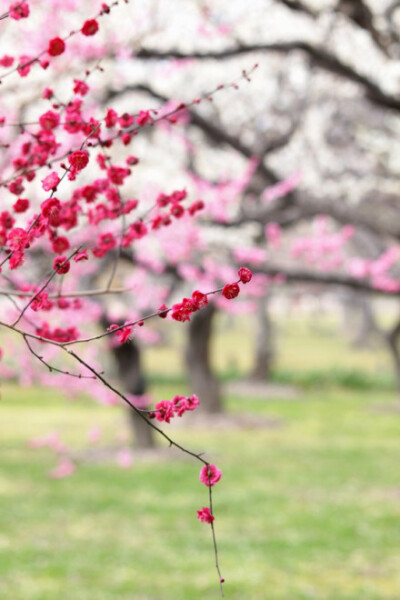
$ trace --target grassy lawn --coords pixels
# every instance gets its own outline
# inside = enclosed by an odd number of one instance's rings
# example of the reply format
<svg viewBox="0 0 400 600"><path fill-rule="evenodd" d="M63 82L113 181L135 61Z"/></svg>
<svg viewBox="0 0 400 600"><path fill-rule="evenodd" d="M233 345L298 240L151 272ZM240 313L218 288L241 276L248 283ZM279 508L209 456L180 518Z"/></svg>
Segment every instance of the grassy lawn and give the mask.
<svg viewBox="0 0 400 600"><path fill-rule="evenodd" d="M280 424L274 427L222 427L218 429L191 425L194 415L185 415L187 426L172 429L176 439L196 450L207 450L208 456L224 470L223 480L215 489L216 526L227 599L304 600L397 600L400 596L400 414L386 409L395 406L395 394L327 388L323 391L308 390L299 401L228 398L228 412L259 415L260 424L273 416ZM205 600L218 598L218 584L214 567L209 527L196 520L195 510L207 502L207 489L198 482L198 464L171 453L171 460L147 460L138 457L127 471L111 463L84 463L72 477L55 481L47 477L56 460L47 450L29 450L26 439L57 429L74 448L84 447L87 432L93 421L105 430L99 445L115 444L116 432L126 432L126 417L119 408L109 409L86 402L69 403L51 390L20 390L10 385L3 385L0 413L0 600ZM159 385L154 390L159 398L179 392L179 386Z"/></svg>

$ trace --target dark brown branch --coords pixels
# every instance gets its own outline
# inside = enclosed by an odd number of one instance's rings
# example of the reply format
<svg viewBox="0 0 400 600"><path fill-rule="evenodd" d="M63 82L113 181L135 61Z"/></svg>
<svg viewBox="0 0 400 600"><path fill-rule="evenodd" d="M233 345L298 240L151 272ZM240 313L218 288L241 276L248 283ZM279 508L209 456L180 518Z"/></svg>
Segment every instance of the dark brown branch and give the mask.
<svg viewBox="0 0 400 600"><path fill-rule="evenodd" d="M336 11L343 14L351 21L360 28L366 31L370 34L372 39L380 50L384 52L387 57L389 55L388 48L389 39L386 39L376 28L374 22L374 15L370 9L363 0L338 0Z"/></svg>
<svg viewBox="0 0 400 600"><path fill-rule="evenodd" d="M306 14L311 17L315 19L318 15L317 11L316 11L312 9L304 3L299 0L280 0L281 4L283 4L290 9L296 12L298 12Z"/></svg>
<svg viewBox="0 0 400 600"><path fill-rule="evenodd" d="M394 297L400 297L400 292L391 293L374 287L366 280L356 279L346 274L311 271L304 269L295 269L278 266L257 267L256 272L272 276L280 275L285 277L285 280L290 283L306 283L333 286L340 286L366 293Z"/></svg>
<svg viewBox="0 0 400 600"><path fill-rule="evenodd" d="M254 44L242 45L215 52L193 52L189 54L173 49L165 51L149 48L143 48L136 54L136 58L163 60L170 58L180 59L217 60L223 60L245 54L272 52L286 54L295 51L303 52L310 58L315 65L323 69L361 86L364 90L367 98L374 104L400 112L400 98L386 93L373 80L357 71L351 66L319 46L314 46L302 40L288 42L280 42L268 44Z"/></svg>

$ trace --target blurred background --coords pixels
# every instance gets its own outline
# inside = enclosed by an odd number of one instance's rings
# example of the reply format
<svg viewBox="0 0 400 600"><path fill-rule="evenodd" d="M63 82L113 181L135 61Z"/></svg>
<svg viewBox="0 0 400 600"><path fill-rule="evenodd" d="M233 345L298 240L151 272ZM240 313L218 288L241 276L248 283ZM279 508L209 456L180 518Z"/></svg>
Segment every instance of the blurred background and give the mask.
<svg viewBox="0 0 400 600"><path fill-rule="evenodd" d="M175 441L205 455L224 471L214 495L215 522L226 597L277 600L397 600L400 596L400 446L400 268L400 211L398 173L400 158L400 2L381 0L254 0L250 3L219 0L124 2L101 20L100 35L89 42L71 38L64 61L30 78L29 88L13 78L4 81L0 109L18 122L35 121L46 108L40 93L49 82L65 103L71 95L72 79L81 79L87 67L102 66L91 74L87 107L101 115L111 106L120 114L151 110L154 119L176 111L135 136L131 145L109 149L116 163L133 153L140 159L123 194L137 199L144 215L159 194L186 189L190 203L202 199L204 207L141 239L121 255L113 287L128 290L88 304L79 328L91 332L154 312L163 301L169 306L197 288L205 293L235 279L238 266L247 265L255 275L233 302L218 298L184 324L160 319L149 321L122 347L99 342L85 351L139 407L181 394L199 394L201 408L167 426ZM219 597L209 529L196 520L196 510L207 502L208 491L198 482L197 465L169 448L103 388L46 371L12 336L1 332L0 471L0 597L9 600L164 600L209 599ZM31 17L16 30L3 24L6 52L25 54L43 47L43 23L48 38L66 32L94 14L101 2L48 2L58 15L56 23L47 4L31 0ZM111 251L99 265L86 264L71 287L102 286L113 269L115 256ZM3 127L0 142L12 144L4 154L2 175L13 161L12 145L20 133ZM36 280L46 272L46 247L25 266ZM119 223L106 223L104 231L119 232ZM4 316L12 308L4 297L0 302ZM48 359L63 364L52 350ZM64 200L73 192L67 182ZM59 319L76 318L63 312Z"/></svg>

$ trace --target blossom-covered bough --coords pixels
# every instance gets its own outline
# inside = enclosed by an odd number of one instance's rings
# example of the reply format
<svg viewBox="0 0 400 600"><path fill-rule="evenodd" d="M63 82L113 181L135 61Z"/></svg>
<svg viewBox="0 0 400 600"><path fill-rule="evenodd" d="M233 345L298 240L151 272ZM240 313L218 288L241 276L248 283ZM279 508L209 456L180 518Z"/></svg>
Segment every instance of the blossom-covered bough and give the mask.
<svg viewBox="0 0 400 600"><path fill-rule="evenodd" d="M146 323L166 318L191 325L211 301L235 312L240 288L251 281L246 298L261 298L271 286L298 281L345 287L360 292L399 296L400 280L397 272L400 232L396 210L385 216L343 199L343 193L324 196L315 165L309 170L298 165L307 155L308 140L296 151L296 141L322 85L313 90L306 76L282 84L282 88L304 81L305 88L284 103L284 89L276 87L277 99L272 98L272 76L257 77L247 86L263 57L299 53L318 68L358 87L362 96L380 109L400 111L400 100L327 49L302 40L270 41L264 33L263 1L254 0L254 15L243 3L224 0L168 3L97 2L23 0L9 3L0 15L4 53L0 58L0 187L0 298L2 342L1 375L18 375L23 381L44 383L78 394L88 388L102 403L124 402L145 425L202 464L201 481L209 487L209 503L196 512L200 521L211 525L220 584L211 490L222 474L201 455L176 443L162 426L196 408L202 397L176 395L153 406L143 406L115 386L103 366L97 342L107 341L119 348L135 338L149 340L154 333ZM303 2L271 1L269 11L280 11L287 22L292 11L314 25L321 15ZM182 12L188 5L187 27L179 31L180 46L163 37L164 11ZM53 447L61 457L53 477L72 475L75 465L58 439L49 436L32 444ZM286 117L289 124L280 135L269 136L269 110ZM209 67L199 83L193 65L214 64L223 65L224 77ZM22 340L27 353L18 353L19 365L11 364L17 340ZM370 255L362 250L366 234L378 242ZM318 180L317 191L302 186L302 177ZM295 159L280 158L295 139ZM374 32L374 39L382 51L389 38ZM301 223L312 219L312 230L291 232ZM256 90L240 102L239 88ZM351 190L362 192L362 172ZM389 339L395 353L398 325ZM99 328L107 301L107 325ZM176 77L179 94L167 89ZM121 275L123 263L129 265L128 273ZM224 124L225 114L235 126ZM370 164L370 156L356 165ZM364 2L357 3L369 16ZM342 3L334 14L343 14ZM191 20L197 10L198 22ZM383 169L378 155L379 174Z"/></svg>
<svg viewBox="0 0 400 600"><path fill-rule="evenodd" d="M0 217L0 265L2 308L0 328L20 337L34 360L55 377L83 381L91 379L126 404L151 428L175 447L202 463L200 481L209 487L209 505L198 511L198 518L211 526L216 565L222 594L223 578L219 567L212 501L212 488L223 473L203 456L181 445L155 423L165 423L197 408L200 399L194 394L158 402L153 409L140 407L115 386L86 349L97 340L111 337L117 344L125 344L150 319L168 318L181 322L190 321L192 314L206 307L211 296L219 295L229 300L237 298L242 284L250 283L253 274L246 266L238 269L236 282L222 282L222 287L203 291L195 289L190 296L168 306L163 302L150 313L126 319L123 325L113 323L101 332L95 331L97 312L90 303L91 298L125 293L130 288L114 286L122 253L129 253L137 240L153 236L163 228L174 228L175 223L193 220L205 208L202 199L191 198L185 189L159 192L149 205L128 196L124 186L132 175L141 158L125 151L142 131L165 120L171 125L178 123L177 115L189 106L194 106L226 88L236 88L240 80L247 80L255 67L243 72L235 81L222 84L187 103L163 110L141 109L136 112L121 112L109 107L101 113L91 94L91 78L104 72L99 58L92 67L83 68L81 79L70 79L67 61L60 65L71 44L76 43L74 54L98 33L105 18L116 10L130 10L127 1L100 4L98 13L84 17L80 26L33 44L31 52L17 57L9 53L0 58L0 63L5 70L0 77L3 86L14 78L32 78L39 68L46 75L37 87L42 91L29 105L40 112L37 119L24 120L5 100L1 117L3 158L0 170L0 183L3 193ZM1 17L12 28L35 16L34 2L13 2ZM61 461L52 474L56 478L71 475L76 466L63 452L65 446L50 436L45 440L33 442L33 446L48 445L61 453ZM111 268L105 286L82 289L81 280L93 281L92 275L102 270L101 262L107 255L111 256ZM60 71L63 79L61 90L56 92L50 86ZM7 346L1 352L1 358L7 359ZM67 366L56 355L65 355ZM70 368L71 358L77 367Z"/></svg>

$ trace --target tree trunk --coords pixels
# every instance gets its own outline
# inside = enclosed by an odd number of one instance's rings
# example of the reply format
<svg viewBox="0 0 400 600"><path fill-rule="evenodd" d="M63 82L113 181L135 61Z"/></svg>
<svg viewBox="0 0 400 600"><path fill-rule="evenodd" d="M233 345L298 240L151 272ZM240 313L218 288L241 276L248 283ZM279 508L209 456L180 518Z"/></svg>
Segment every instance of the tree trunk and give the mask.
<svg viewBox="0 0 400 600"><path fill-rule="evenodd" d="M346 333L351 335L351 345L356 348L372 347L376 344L377 340L381 338L381 333L377 324L370 302L365 296L358 293L350 293L345 295L343 302L344 312L343 326Z"/></svg>
<svg viewBox="0 0 400 600"><path fill-rule="evenodd" d="M400 335L400 319L388 334L387 333L386 339L389 351L391 355L395 373L397 388L398 393L400 394L400 356L398 344L399 339Z"/></svg>
<svg viewBox="0 0 400 600"><path fill-rule="evenodd" d="M269 377L275 357L275 348L273 332L273 325L268 310L268 297L262 297L257 300L256 323L256 331L255 348L254 365L251 375L253 379L260 380L265 380Z"/></svg>
<svg viewBox="0 0 400 600"><path fill-rule="evenodd" d="M216 309L213 304L210 304L192 315L188 330L188 344L186 350L186 363L191 389L199 398L200 402L199 410L209 413L215 413L222 412L222 402L219 383L211 368L210 354L210 350L212 335L212 324Z"/></svg>
<svg viewBox="0 0 400 600"><path fill-rule="evenodd" d="M111 351L116 361L119 377L125 391L130 394L137 395L143 395L146 391L147 387L141 364L139 347L132 339L124 344L113 347ZM134 446L137 448L146 449L155 447L154 437L152 428L133 410L129 408L129 417L134 433ZM107 327L111 324L103 317L103 322Z"/></svg>

